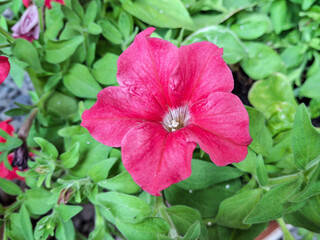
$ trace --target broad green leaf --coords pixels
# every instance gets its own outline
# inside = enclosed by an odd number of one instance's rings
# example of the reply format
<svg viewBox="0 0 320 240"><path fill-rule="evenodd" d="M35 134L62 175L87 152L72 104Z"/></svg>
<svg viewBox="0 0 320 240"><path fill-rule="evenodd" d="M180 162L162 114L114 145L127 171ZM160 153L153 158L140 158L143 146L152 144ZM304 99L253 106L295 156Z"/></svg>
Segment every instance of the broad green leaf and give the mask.
<svg viewBox="0 0 320 240"><path fill-rule="evenodd" d="M266 15L257 13L248 13L246 14L242 14L238 16L237 21L236 23L232 25L230 29L236 34L239 38L247 40L252 40L260 37L266 33L270 32L272 28L271 23L269 19Z"/></svg>
<svg viewBox="0 0 320 240"><path fill-rule="evenodd" d="M229 64L234 64L238 62L247 56L245 47L234 33L228 29L222 26L213 26L211 27L207 27L199 30L195 32L188 37L186 39L182 44L183 45L191 44L191 43L203 41L208 41L213 43L224 50L223 59Z"/></svg>
<svg viewBox="0 0 320 240"><path fill-rule="evenodd" d="M261 155L260 154L256 160L256 174L258 182L260 185L261 186L266 186L268 183L268 176L265 164L264 165L264 161Z"/></svg>
<svg viewBox="0 0 320 240"><path fill-rule="evenodd" d="M13 195L18 195L22 193L22 191L19 186L18 186L14 183L4 178L0 178L0 188L5 192L8 194ZM3 165L2 167L4 167Z"/></svg>
<svg viewBox="0 0 320 240"><path fill-rule="evenodd" d="M67 40L63 40L57 41L50 40L47 42L46 51L46 60L50 63L60 63L66 60L72 56L74 54L78 47L84 40L83 36L79 35Z"/></svg>
<svg viewBox="0 0 320 240"><path fill-rule="evenodd" d="M140 222L138 223L130 223L124 222L119 219L116 219L116 226L120 231L127 239L134 240L158 240L157 236L161 234L165 235L169 232L170 228L168 223L164 220L161 218L153 217L155 218L146 218Z"/></svg>
<svg viewBox="0 0 320 240"><path fill-rule="evenodd" d="M47 157L52 159L56 159L58 156L58 151L56 147L48 141L45 139L39 137L35 137L34 140L41 148L41 152Z"/></svg>
<svg viewBox="0 0 320 240"><path fill-rule="evenodd" d="M300 88L299 93L299 95L303 97L314 98L316 99L319 98L320 86L320 70L319 70L310 76L308 76L306 80Z"/></svg>
<svg viewBox="0 0 320 240"><path fill-rule="evenodd" d="M244 172L249 172L247 173L255 174L255 168L257 157L257 155L249 147L248 149L248 153L245 159L242 161L238 163L233 163L233 165L239 169Z"/></svg>
<svg viewBox="0 0 320 240"><path fill-rule="evenodd" d="M102 31L102 29L98 24L91 22L90 24L89 22L88 28L88 32L91 34L95 35L99 35Z"/></svg>
<svg viewBox="0 0 320 240"><path fill-rule="evenodd" d="M82 206L71 205L67 205L61 204L61 205L54 208L54 210L58 212L60 216L65 222L69 220L80 212L82 211Z"/></svg>
<svg viewBox="0 0 320 240"><path fill-rule="evenodd" d="M48 39L52 40L57 39L58 36L64 25L64 21L63 20L64 16L62 11L61 9L61 5L57 5L59 6L56 6L51 9L45 8L45 12L44 16L45 16L46 29L44 33L45 39L48 40Z"/></svg>
<svg viewBox="0 0 320 240"><path fill-rule="evenodd" d="M40 215L42 215L48 212L54 205L57 201L57 196L52 194L48 191L41 188L36 188L38 189L31 189L26 191L25 194L25 199L24 201L27 207L31 214Z"/></svg>
<svg viewBox="0 0 320 240"><path fill-rule="evenodd" d="M92 167L88 173L88 174L94 182L98 182L104 180L108 177L109 173L109 171L114 164L117 160L116 158L108 158L110 159L103 160L98 163Z"/></svg>
<svg viewBox="0 0 320 240"><path fill-rule="evenodd" d="M245 217L244 223L247 224L267 222L268 221L277 219L281 217L284 212L284 208L283 204L287 202L290 197L293 197L300 188L301 182L301 178L289 182L277 186L272 189L263 196L259 202L246 218Z"/></svg>
<svg viewBox="0 0 320 240"><path fill-rule="evenodd" d="M259 201L261 197L261 189L256 189L254 190L250 190L244 191L224 200L220 205L218 213L215 219L215 223L227 227L231 228L244 229L248 229L250 226L250 224L244 224L243 221L245 217L246 217Z"/></svg>
<svg viewBox="0 0 320 240"><path fill-rule="evenodd" d="M191 176L187 179L178 183L177 186L181 187L188 190L196 190L203 189L215 184L227 181L228 180L240 177L243 173L237 169L232 167L227 166L223 167L219 167L210 162L194 159L192 161L192 171Z"/></svg>
<svg viewBox="0 0 320 240"><path fill-rule="evenodd" d="M266 156L268 155L271 149L272 145L272 137L267 127L266 126L266 121L262 113L261 113L255 109L250 107L246 107L246 109L249 115L249 125L250 135L252 139L253 140L249 146L252 149L257 153Z"/></svg>
<svg viewBox="0 0 320 240"><path fill-rule="evenodd" d="M32 224L31 222L29 213L25 205L22 205L21 209L20 207L19 215L20 225L23 232L24 238L26 240L33 240L33 233Z"/></svg>
<svg viewBox="0 0 320 240"><path fill-rule="evenodd" d="M304 10L304 11L309 9L316 1L317 0L303 0L302 3L302 10Z"/></svg>
<svg viewBox="0 0 320 240"><path fill-rule="evenodd" d="M76 142L68 151L60 155L60 158L64 167L66 168L70 168L74 167L77 163L79 159L79 155L80 143L78 142Z"/></svg>
<svg viewBox="0 0 320 240"><path fill-rule="evenodd" d="M98 92L102 89L98 83L96 81L86 66L81 64L74 64L69 70L69 72L64 76L63 81L64 84L68 90L78 97L87 98L91 98L95 99L97 96Z"/></svg>
<svg viewBox="0 0 320 240"><path fill-rule="evenodd" d="M307 47L299 46L289 46L285 48L285 50L281 53L281 57L284 64L287 68L293 68L298 67L301 63L304 57L304 55L307 49Z"/></svg>
<svg viewBox="0 0 320 240"><path fill-rule="evenodd" d="M248 42L244 44L248 52L248 57L243 59L240 63L242 68L248 76L255 80L263 79L280 70L283 64L281 59L279 55L271 48L262 43L256 42Z"/></svg>
<svg viewBox="0 0 320 240"><path fill-rule="evenodd" d="M9 223L6 228L6 232L9 239L25 239L25 237L22 229L21 228L20 219L20 215L17 213L11 213L8 217L8 223Z"/></svg>
<svg viewBox="0 0 320 240"><path fill-rule="evenodd" d="M98 185L102 187L103 188L110 190L124 193L129 194L137 193L140 189L140 188L133 180L131 176L127 171L123 171L123 172L116 176L112 178L108 179L98 182Z"/></svg>
<svg viewBox="0 0 320 240"><path fill-rule="evenodd" d="M80 3L79 0L71 0L72 6L72 10L74 10L74 11L80 18L81 19L85 18L84 17L84 12L83 8Z"/></svg>
<svg viewBox="0 0 320 240"><path fill-rule="evenodd" d="M135 17L152 26L155 26L163 28L184 28L192 30L194 26L189 14L180 0L138 0L134 1L130 0L121 0L122 6L126 11Z"/></svg>
<svg viewBox="0 0 320 240"><path fill-rule="evenodd" d="M172 205L185 205L196 209L200 211L202 217L213 217L217 214L220 203L225 199L233 195L240 189L241 185L240 180L236 179L237 180L228 181L223 183L217 184L205 189L199 190L186 190L175 185L170 186L169 188L164 191L167 201Z"/></svg>
<svg viewBox="0 0 320 240"><path fill-rule="evenodd" d="M303 170L307 167L309 163L316 159L319 159L320 152L320 148L314 146L320 146L320 134L312 125L309 116L308 112L304 104L301 104L298 108L294 121L292 132L292 145L294 160L294 162L297 168Z"/></svg>
<svg viewBox="0 0 320 240"><path fill-rule="evenodd" d="M94 22L95 19L97 15L98 9L97 3L95 1L91 1L87 6L84 18L84 23L87 25L93 22Z"/></svg>
<svg viewBox="0 0 320 240"><path fill-rule="evenodd" d="M133 30L133 22L132 17L128 14L126 12L122 11L119 16L118 23L119 29L124 39L128 39L130 35L130 34Z"/></svg>
<svg viewBox="0 0 320 240"><path fill-rule="evenodd" d="M192 225L191 225L189 229L182 239L183 240L195 240L199 239L199 237L201 233L201 228L200 223L201 222L197 221Z"/></svg>
<svg viewBox="0 0 320 240"><path fill-rule="evenodd" d="M33 45L33 44L24 39L18 38L19 39L15 39L15 41L12 47L12 51L14 56L18 59L28 64L36 73L40 73L44 71L43 70L39 59L38 53L36 49Z"/></svg>
<svg viewBox="0 0 320 240"><path fill-rule="evenodd" d="M151 207L141 199L137 197L121 193L115 192L109 192L105 193L101 193L97 195L97 199L101 204L109 209L113 215L122 221L129 223L138 222L145 218L149 216L151 212Z"/></svg>
<svg viewBox="0 0 320 240"><path fill-rule="evenodd" d="M66 240L75 239L75 231L73 223L71 220L69 220L65 222L64 221L60 221L57 223L57 227L55 233L55 237L59 240Z"/></svg>
<svg viewBox="0 0 320 240"><path fill-rule="evenodd" d="M93 74L99 83L106 85L116 85L117 83L116 75L117 73L117 62L118 56L114 54L110 53L108 53L104 55L104 56L94 63L92 71Z"/></svg>

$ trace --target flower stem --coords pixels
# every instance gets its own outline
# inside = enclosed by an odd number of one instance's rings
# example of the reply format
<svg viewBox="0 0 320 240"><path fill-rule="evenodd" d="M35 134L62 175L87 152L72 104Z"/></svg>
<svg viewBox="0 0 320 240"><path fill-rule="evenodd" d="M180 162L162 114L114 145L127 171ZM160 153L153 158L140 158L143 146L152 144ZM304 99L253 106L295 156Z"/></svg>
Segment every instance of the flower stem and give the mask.
<svg viewBox="0 0 320 240"><path fill-rule="evenodd" d="M12 44L14 42L14 38L12 37L10 33L9 33L4 29L1 27L0 28L0 34L2 34L8 41L8 42Z"/></svg>
<svg viewBox="0 0 320 240"><path fill-rule="evenodd" d="M282 218L278 218L280 219L277 219L277 221L281 228L283 232L284 238L284 240L294 240L293 236L291 234L287 228L285 223L283 219Z"/></svg>

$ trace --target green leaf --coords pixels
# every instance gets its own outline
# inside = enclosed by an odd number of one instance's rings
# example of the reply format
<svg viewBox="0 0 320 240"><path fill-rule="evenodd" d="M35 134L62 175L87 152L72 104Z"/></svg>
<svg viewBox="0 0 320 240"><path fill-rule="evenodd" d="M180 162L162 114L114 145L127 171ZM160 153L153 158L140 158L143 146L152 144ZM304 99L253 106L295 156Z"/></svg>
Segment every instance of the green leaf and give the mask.
<svg viewBox="0 0 320 240"><path fill-rule="evenodd" d="M201 228L200 223L201 222L197 221L192 225L191 225L189 229L182 239L183 240L197 240L199 237L201 233Z"/></svg>
<svg viewBox="0 0 320 240"><path fill-rule="evenodd" d="M232 228L243 229L247 229L252 225L243 223L244 218L246 217L259 201L261 197L261 189L256 189L254 190L249 190L241 192L231 197L226 199L220 204L219 211L215 219L215 223L227 227Z"/></svg>
<svg viewBox="0 0 320 240"><path fill-rule="evenodd" d="M262 43L254 42L246 42L245 45L248 51L248 57L243 59L240 63L243 69L248 76L255 80L263 79L276 72L280 70L283 64L281 59L279 55L271 48Z"/></svg>
<svg viewBox="0 0 320 240"><path fill-rule="evenodd" d="M265 222L277 219L283 216L284 208L283 204L287 202L290 197L293 197L300 188L301 182L301 178L279 185L275 187L265 194L256 206L245 219L244 223L248 224Z"/></svg>
<svg viewBox="0 0 320 240"><path fill-rule="evenodd" d="M103 160L98 163L91 168L88 174L94 182L98 182L104 180L108 177L109 173L109 171L114 164L117 160L116 158L108 158L110 159Z"/></svg>
<svg viewBox="0 0 320 240"><path fill-rule="evenodd" d="M69 220L83 210L82 206L71 205L67 205L61 204L61 205L54 208L54 210L58 212L60 216L65 222Z"/></svg>
<svg viewBox="0 0 320 240"><path fill-rule="evenodd" d="M95 1L91 1L87 6L84 18L84 23L87 25L93 22L94 22L95 19L97 15L98 11L97 3Z"/></svg>
<svg viewBox="0 0 320 240"><path fill-rule="evenodd" d="M258 182L260 185L261 186L266 186L268 183L268 176L265 164L264 165L264 161L261 155L259 155L256 161L256 173Z"/></svg>
<svg viewBox="0 0 320 240"><path fill-rule="evenodd" d="M68 22L75 22L79 24L81 23L81 20L79 16L73 11L68 7L64 5L62 5L61 8L63 13L66 18L67 18Z"/></svg>
<svg viewBox="0 0 320 240"><path fill-rule="evenodd" d="M106 85L116 85L117 83L116 75L117 73L117 62L118 56L114 54L110 53L108 53L104 55L104 56L94 63L92 73L99 83Z"/></svg>
<svg viewBox="0 0 320 240"><path fill-rule="evenodd" d="M24 39L18 38L19 39L15 39L15 41L12 47L12 51L14 56L18 59L26 63L37 73L39 73L43 72L43 71L39 58L38 53L36 49L33 45L33 44L28 41Z"/></svg>
<svg viewBox="0 0 320 240"><path fill-rule="evenodd" d="M106 39L115 44L120 44L123 42L121 34L117 27L108 20L106 19L99 21L99 24L102 29L102 34Z"/></svg>
<svg viewBox="0 0 320 240"><path fill-rule="evenodd" d="M251 136L253 140L250 145L250 148L254 150L255 152L264 156L268 155L271 149L272 145L272 137L267 127L266 126L266 121L262 113L261 113L255 109L250 107L246 107L246 109L249 115L249 126L250 136Z"/></svg>
<svg viewBox="0 0 320 240"><path fill-rule="evenodd" d="M299 95L303 97L314 98L316 99L319 98L320 86L320 70L319 70L310 76L308 76L306 80L300 88L299 93Z"/></svg>
<svg viewBox="0 0 320 240"><path fill-rule="evenodd" d="M20 225L23 232L23 234L26 240L33 240L33 231L31 222L29 213L25 205L22 205L21 210L20 208L19 215Z"/></svg>
<svg viewBox="0 0 320 240"><path fill-rule="evenodd" d="M191 176L187 179L178 183L177 186L181 187L188 190L197 190L206 188L212 185L226 181L232 179L240 177L243 173L237 169L232 167L224 166L226 167L219 167L210 162L194 159L192 161L192 171Z"/></svg>
<svg viewBox="0 0 320 240"><path fill-rule="evenodd" d="M110 190L124 193L129 194L137 193L140 189L140 188L133 180L131 176L127 171L123 171L123 172L116 176L112 178L98 182L98 185L103 188Z"/></svg>
<svg viewBox="0 0 320 240"><path fill-rule="evenodd" d="M182 44L183 45L191 44L191 43L203 41L208 41L213 43L224 50L223 59L229 64L234 64L238 62L247 56L245 47L242 43L234 33L228 29L222 26L214 26L210 27L206 27L195 32L188 37L186 39Z"/></svg>
<svg viewBox="0 0 320 240"><path fill-rule="evenodd" d="M68 151L60 155L60 158L64 167L66 168L70 168L74 167L77 163L79 159L79 155L80 143L78 142L76 142Z"/></svg>
<svg viewBox="0 0 320 240"><path fill-rule="evenodd" d="M133 30L133 21L131 16L126 13L127 12L122 11L119 16L118 23L119 29L124 39L128 39L130 36L130 34Z"/></svg>
<svg viewBox="0 0 320 240"><path fill-rule="evenodd" d="M58 151L56 147L52 144L46 140L42 138L38 137L35 137L34 140L41 148L41 152L47 157L52 159L56 159L58 156Z"/></svg>
<svg viewBox="0 0 320 240"><path fill-rule="evenodd" d="M257 13L243 13L245 14L240 14L237 18L237 22L231 26L231 29L239 38L247 40L252 40L260 37L266 33L270 32L272 28L271 23L269 19L266 15Z"/></svg>
<svg viewBox="0 0 320 240"><path fill-rule="evenodd" d="M47 42L46 53L46 60L50 63L60 63L70 58L76 51L78 47L84 40L83 36L75 36L72 38L67 40L63 40L57 41L50 40Z"/></svg>
<svg viewBox="0 0 320 240"><path fill-rule="evenodd" d="M298 67L301 63L305 55L305 53L307 49L307 47L299 46L289 46L285 48L285 50L281 53L281 57L284 64L287 68L293 68Z"/></svg>
<svg viewBox="0 0 320 240"><path fill-rule="evenodd" d="M37 188L35 189L31 189L26 191L25 193L25 197L24 201L27 207L31 214L40 215L42 215L48 212L54 205L57 201L58 200L58 196L54 195L48 191L41 188Z"/></svg>
<svg viewBox="0 0 320 240"><path fill-rule="evenodd" d="M102 29L98 24L91 22L90 24L89 22L88 28L88 32L91 34L96 35L100 35L98 34L102 33Z"/></svg>
<svg viewBox="0 0 320 240"><path fill-rule="evenodd" d="M287 11L287 5L285 0L277 0L272 3L270 10L270 16L272 24L276 34L278 34L282 32L286 17Z"/></svg>
<svg viewBox="0 0 320 240"><path fill-rule="evenodd" d="M130 223L124 222L119 219L116 219L116 226L120 231L127 239L134 240L157 240L157 236L161 234L166 235L167 235L170 229L169 225L166 221L161 218L145 218L145 219L138 223Z"/></svg>
<svg viewBox="0 0 320 240"><path fill-rule="evenodd" d="M0 187L2 190L8 194L13 195L18 195L22 193L22 191L19 186L18 186L14 183L4 178L0 178Z"/></svg>
<svg viewBox="0 0 320 240"><path fill-rule="evenodd" d="M249 172L247 173L255 174L255 167L257 156L249 147L248 149L248 153L245 159L242 161L238 163L233 163L233 165L239 169L244 172Z"/></svg>
<svg viewBox="0 0 320 240"><path fill-rule="evenodd" d="M21 139L17 137L13 137L0 128L0 137L4 138L7 141L3 143L1 141L0 146L0 152L10 152L12 150L17 148L23 144L21 143L23 143Z"/></svg>
<svg viewBox="0 0 320 240"><path fill-rule="evenodd" d="M195 222L197 222L201 221L201 217L200 213L196 210L186 206L179 205L168 208L165 210L171 219L173 223L179 234L180 235L186 235L188 231L192 226ZM199 232L200 234L200 230L199 228Z"/></svg>
<svg viewBox="0 0 320 240"><path fill-rule="evenodd" d="M188 12L180 0L172 0L168 1L164 0L138 0L134 1L130 0L121 0L122 6L126 11L135 17L152 26L155 26L163 28L185 28L193 31L193 23Z"/></svg>
<svg viewBox="0 0 320 240"><path fill-rule="evenodd" d="M186 190L175 185L170 186L169 188L164 191L166 200L172 205L185 205L196 209L200 211L202 217L213 217L217 214L220 203L225 199L232 196L239 190L241 185L240 180L237 179L230 181L214 185L208 188L200 190Z"/></svg>
<svg viewBox="0 0 320 240"><path fill-rule="evenodd" d="M114 216L118 218L127 223L132 222L138 222L150 215L152 209L149 205L139 198L137 197L116 192L108 192L106 193L101 193L97 195L97 200L104 206L108 208Z"/></svg>
<svg viewBox="0 0 320 240"><path fill-rule="evenodd" d="M58 222L55 234L55 237L59 240L66 240L75 239L75 232L73 222L70 220L69 220L65 222L61 221Z"/></svg>
<svg viewBox="0 0 320 240"><path fill-rule="evenodd" d="M74 11L80 18L81 19L85 18L84 17L84 11L79 1L77 0L71 0L72 6L72 10L74 10Z"/></svg>
<svg viewBox="0 0 320 240"><path fill-rule="evenodd" d="M302 10L304 10L304 11L309 9L316 1L317 0L303 0L302 3Z"/></svg>
<svg viewBox="0 0 320 240"><path fill-rule="evenodd" d="M70 69L68 73L64 76L63 81L64 84L68 90L78 97L87 98L91 98L95 99L97 96L98 92L102 89L98 83L96 81L86 66L81 64L74 64Z"/></svg>
<svg viewBox="0 0 320 240"><path fill-rule="evenodd" d="M306 106L302 103L298 108L294 121L292 132L292 146L293 150L294 162L297 168L303 170L307 167L309 163L316 159L319 159L320 152L320 148L314 146L320 146L320 133L312 126Z"/></svg>

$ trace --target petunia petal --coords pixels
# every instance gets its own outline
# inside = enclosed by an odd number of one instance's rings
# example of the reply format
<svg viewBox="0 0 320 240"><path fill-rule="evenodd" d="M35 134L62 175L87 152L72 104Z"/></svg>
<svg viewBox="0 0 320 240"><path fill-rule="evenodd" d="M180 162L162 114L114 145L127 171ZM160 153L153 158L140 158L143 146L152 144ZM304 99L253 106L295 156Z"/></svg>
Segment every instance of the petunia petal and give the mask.
<svg viewBox="0 0 320 240"><path fill-rule="evenodd" d="M247 146L250 144L252 140L249 133L249 122L248 113L238 97L230 93L214 93L209 95L207 99L203 99L192 105L190 107L191 116L190 125L186 128L192 132L190 140L197 142L203 150L209 154L213 162L220 166L234 162L238 162L244 159L247 153Z"/></svg>
<svg viewBox="0 0 320 240"><path fill-rule="evenodd" d="M143 123L131 129L122 141L122 159L125 167L131 175L136 183L144 190L153 195L160 196L160 191L168 187L173 184L185 179L191 175L191 162L193 150L194 150L197 144L186 141L185 134L182 130L170 133L165 130L161 124L157 123Z"/></svg>
<svg viewBox="0 0 320 240"><path fill-rule="evenodd" d="M166 109L166 106L171 106L170 93L172 87L170 83L172 75L175 71L178 65L178 48L170 42L157 38L150 38L150 36L154 30L154 28L148 28L137 35L133 43L120 56L118 60L118 68L117 79L120 86L132 86L132 85L151 93L160 106Z"/></svg>
<svg viewBox="0 0 320 240"><path fill-rule="evenodd" d="M3 121L0 122L0 129L1 129L10 135L13 136L14 131L14 127L13 126L9 124L11 120L10 118L9 120ZM6 142L6 140L0 136L0 143Z"/></svg>
<svg viewBox="0 0 320 240"><path fill-rule="evenodd" d="M124 135L129 131L131 127L140 122L149 121L162 121L159 116L163 115L162 110L152 99L150 100L147 95L138 91L138 89L121 87L108 87L99 92L97 101L91 109L85 111L82 116L82 126L87 128L92 136L98 141L106 145L114 147L118 147L121 145L121 141Z"/></svg>
<svg viewBox="0 0 320 240"><path fill-rule="evenodd" d="M182 105L186 102L194 102L201 98L206 97L211 93L216 92L231 92L233 88L233 77L231 72L224 60L222 58L223 49L220 49L215 45L209 42L198 42L190 45L182 46L179 50L179 68L174 77L177 82L173 96L176 105Z"/></svg>
<svg viewBox="0 0 320 240"><path fill-rule="evenodd" d="M8 75L10 70L10 64L7 57L3 56L0 56L0 84L2 84Z"/></svg>

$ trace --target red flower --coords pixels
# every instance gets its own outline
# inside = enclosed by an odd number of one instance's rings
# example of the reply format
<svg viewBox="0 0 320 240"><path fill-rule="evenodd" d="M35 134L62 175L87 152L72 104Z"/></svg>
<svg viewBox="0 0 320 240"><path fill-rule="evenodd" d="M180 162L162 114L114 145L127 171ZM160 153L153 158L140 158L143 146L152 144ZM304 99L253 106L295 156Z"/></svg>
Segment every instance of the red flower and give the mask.
<svg viewBox="0 0 320 240"><path fill-rule="evenodd" d="M120 87L107 87L98 94L98 100L90 110L86 110L82 116L82 126L87 128L96 140L106 145L116 147L122 147L122 157L124 165L135 181L143 189L153 195L160 195L160 191L171 185L187 178L191 173L191 160L197 142L203 150L209 154L213 162L218 166L222 166L243 160L247 154L247 147L252 140L249 134L249 119L245 108L238 97L230 93L233 88L233 75L222 58L223 51L210 42L200 42L178 48L169 42L158 38L149 38L155 28L149 28L137 35L132 45L119 57L117 77Z"/></svg>
<svg viewBox="0 0 320 240"><path fill-rule="evenodd" d="M65 4L64 0L45 0L45 3L44 3L46 7L50 9L52 8L51 3L52 1L57 2L63 5L65 5ZM26 8L30 6L32 2L31 0L22 0L23 3Z"/></svg>
<svg viewBox="0 0 320 240"><path fill-rule="evenodd" d="M9 73L10 69L10 64L7 57L3 56L0 56L0 84L2 84L7 77Z"/></svg>
<svg viewBox="0 0 320 240"><path fill-rule="evenodd" d="M24 180L24 178L18 175L17 175L16 171L19 171L18 168L14 167L12 171L8 170L5 166L3 162L1 162L0 165L0 176L1 178L5 178L9 180L16 179ZM4 130L6 132L10 135L13 136L14 129L12 125L11 125L8 123L12 120L6 120L8 121L4 121L0 122L0 129ZM13 154L11 154L8 156L8 160L10 164L12 163L13 159ZM0 143L2 143L6 141L5 139L0 136ZM0 153L1 155L1 151Z"/></svg>

